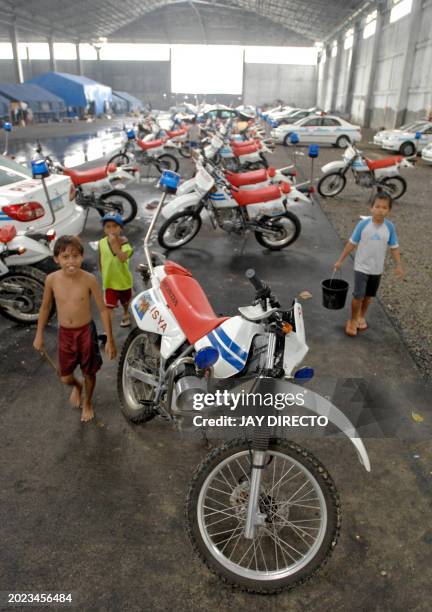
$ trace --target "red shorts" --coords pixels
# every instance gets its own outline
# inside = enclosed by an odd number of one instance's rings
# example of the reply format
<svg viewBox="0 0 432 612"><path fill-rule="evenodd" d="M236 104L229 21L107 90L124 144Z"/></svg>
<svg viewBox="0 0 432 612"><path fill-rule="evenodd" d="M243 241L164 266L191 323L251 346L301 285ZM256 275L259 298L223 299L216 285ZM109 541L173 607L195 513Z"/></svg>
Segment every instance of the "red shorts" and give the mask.
<svg viewBox="0 0 432 612"><path fill-rule="evenodd" d="M58 351L59 367L61 376L67 376L73 373L76 367L80 365L83 374L89 376L94 376L100 368L102 364L102 358L100 353L96 328L95 324L92 320L90 323L78 328L71 328L59 327L58 334Z"/></svg>
<svg viewBox="0 0 432 612"><path fill-rule="evenodd" d="M105 303L108 308L116 308L119 301L123 307L128 305L131 300L132 296L132 289L122 290L117 290L107 288L109 289L105 289Z"/></svg>

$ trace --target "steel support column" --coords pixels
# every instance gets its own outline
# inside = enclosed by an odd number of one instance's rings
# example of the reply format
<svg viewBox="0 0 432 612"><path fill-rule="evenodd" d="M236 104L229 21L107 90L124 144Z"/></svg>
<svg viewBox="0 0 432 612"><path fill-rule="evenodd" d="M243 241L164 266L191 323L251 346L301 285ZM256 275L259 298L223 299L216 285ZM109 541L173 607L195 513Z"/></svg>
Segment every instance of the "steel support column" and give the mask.
<svg viewBox="0 0 432 612"><path fill-rule="evenodd" d="M403 69L399 85L399 89L396 100L394 128L405 123L411 79L414 67L415 56L419 33L421 28L422 8L423 0L413 0L412 8L409 17L410 22L408 34L407 45L405 52Z"/></svg>
<svg viewBox="0 0 432 612"><path fill-rule="evenodd" d="M361 29L361 21L359 20L354 23L354 32L353 45L351 51L351 59L349 68L347 90L345 104L345 114L351 116L355 82L356 70L361 42L360 43Z"/></svg>
<svg viewBox="0 0 432 612"><path fill-rule="evenodd" d="M336 111L336 106L337 97L339 82L339 76L341 67L341 63L343 50L343 38L340 33L337 38L337 54L335 59L335 63L333 75L332 92L331 98L330 111Z"/></svg>
<svg viewBox="0 0 432 612"><path fill-rule="evenodd" d="M83 75L83 66L80 53L80 44L78 41L76 44L75 42L76 54L76 70L78 75Z"/></svg>
<svg viewBox="0 0 432 612"><path fill-rule="evenodd" d="M54 51L54 43L53 36L50 36L48 40L49 50L49 59L50 71L55 72L56 72L56 63Z"/></svg>
<svg viewBox="0 0 432 612"><path fill-rule="evenodd" d="M331 53L331 48L329 44L327 44L324 49L326 56L326 61L324 65L322 78L321 95L321 104L318 104L318 106L322 106L324 110L328 110L326 107L328 88L329 69Z"/></svg>
<svg viewBox="0 0 432 612"><path fill-rule="evenodd" d="M365 98L364 127L370 127L371 123L374 99L374 93L377 70L378 59L380 46L383 23L383 11L382 7L378 6L377 13L376 28L374 36L373 46L367 92Z"/></svg>
<svg viewBox="0 0 432 612"><path fill-rule="evenodd" d="M19 83L23 83L24 79L23 78L23 73L21 61L19 56L18 43L19 43L17 29L16 24L13 24L10 28L10 41L12 46L13 54L13 58L15 74L16 81Z"/></svg>

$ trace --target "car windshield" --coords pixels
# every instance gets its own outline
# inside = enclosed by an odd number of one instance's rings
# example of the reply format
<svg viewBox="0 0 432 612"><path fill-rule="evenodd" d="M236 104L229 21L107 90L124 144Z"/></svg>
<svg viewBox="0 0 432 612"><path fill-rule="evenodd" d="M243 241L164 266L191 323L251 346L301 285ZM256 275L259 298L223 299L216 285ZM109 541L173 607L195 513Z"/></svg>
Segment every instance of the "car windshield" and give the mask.
<svg viewBox="0 0 432 612"><path fill-rule="evenodd" d="M426 121L416 121L414 122L408 123L404 125L399 128L402 131L410 131L421 127L427 123Z"/></svg>
<svg viewBox="0 0 432 612"><path fill-rule="evenodd" d="M0 154L0 187L15 183L32 177L31 171L26 167Z"/></svg>

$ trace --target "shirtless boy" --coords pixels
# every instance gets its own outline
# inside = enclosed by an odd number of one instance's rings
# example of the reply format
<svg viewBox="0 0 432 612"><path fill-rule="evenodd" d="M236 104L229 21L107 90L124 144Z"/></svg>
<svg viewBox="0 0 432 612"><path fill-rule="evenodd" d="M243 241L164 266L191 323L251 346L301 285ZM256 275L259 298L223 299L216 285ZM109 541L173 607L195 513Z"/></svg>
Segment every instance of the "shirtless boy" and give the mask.
<svg viewBox="0 0 432 612"><path fill-rule="evenodd" d="M96 381L96 372L100 369L102 362L99 349L95 326L92 320L91 309L91 297L93 297L100 312L107 338L105 351L109 359L115 359L116 349L112 333L111 317L104 303L102 293L94 276L81 269L84 250L79 238L74 236L62 236L57 241L54 248L54 260L60 266L59 270L47 276L42 304L39 315L37 330L33 345L38 352L44 351L44 330L48 320L53 299L55 300L59 325L58 342L59 366L61 381L72 388L70 402L75 407L81 407L83 385L74 375L75 368L80 365L84 379L85 396L82 404L81 421L86 422L94 418L92 399Z"/></svg>

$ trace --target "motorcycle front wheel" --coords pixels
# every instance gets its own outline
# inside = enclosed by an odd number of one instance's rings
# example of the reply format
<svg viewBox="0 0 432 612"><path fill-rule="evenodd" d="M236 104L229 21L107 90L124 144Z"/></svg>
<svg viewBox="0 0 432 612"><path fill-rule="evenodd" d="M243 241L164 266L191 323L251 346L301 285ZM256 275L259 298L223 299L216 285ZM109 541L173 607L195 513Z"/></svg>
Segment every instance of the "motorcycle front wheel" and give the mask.
<svg viewBox="0 0 432 612"><path fill-rule="evenodd" d="M200 230L202 223L200 213L183 211L175 214L164 222L160 228L158 234L158 241L161 247L167 250L173 250L182 247L193 239Z"/></svg>
<svg viewBox="0 0 432 612"><path fill-rule="evenodd" d="M108 161L108 165L113 163L117 166L121 166L130 164L130 159L128 155L125 153L119 153L115 155Z"/></svg>
<svg viewBox="0 0 432 612"><path fill-rule="evenodd" d="M324 466L308 451L294 443L279 439L271 441L266 457L259 493L259 511L266 516L263 524L256 527L255 539L245 539L244 534L249 498L251 467L250 444L245 440L236 439L214 450L200 465L193 476L187 496L186 513L189 534L193 547L206 565L224 581L243 590L255 593L275 593L292 588L306 581L319 571L328 560L338 540L341 521L340 503L335 485Z"/></svg>
<svg viewBox="0 0 432 612"><path fill-rule="evenodd" d="M190 159L192 156L192 150L191 146L187 144L182 144L179 149L179 153L182 157L186 159Z"/></svg>
<svg viewBox="0 0 432 612"><path fill-rule="evenodd" d="M389 177L383 179L378 186L378 190L384 191L389 194L392 200L396 200L400 198L405 193L407 188L407 184L404 178L399 176Z"/></svg>
<svg viewBox="0 0 432 612"><path fill-rule="evenodd" d="M296 241L301 232L301 223L297 216L287 210L283 217L278 217L274 219L271 217L264 217L259 221L259 225L270 230L266 235L258 231L255 232L255 238L259 244L271 250L279 250L288 246Z"/></svg>
<svg viewBox="0 0 432 612"><path fill-rule="evenodd" d="M175 172L177 172L179 168L179 163L177 159L173 155L167 154L163 154L156 158L155 164L160 174L165 170L169 170Z"/></svg>
<svg viewBox="0 0 432 612"><path fill-rule="evenodd" d="M20 324L25 325L37 323L40 308L42 301L46 276L43 272L36 268L29 266L11 266L8 271L0 280L0 292L7 296L9 293L7 286L16 286L22 289L22 293L14 297L11 294L10 306L0 308L1 315L8 319ZM49 318L52 318L55 313L55 307L53 303L50 313Z"/></svg>
<svg viewBox="0 0 432 612"><path fill-rule="evenodd" d="M318 193L323 197L333 197L337 195L342 192L346 185L346 177L338 172L334 172L325 175L321 178L317 186Z"/></svg>
<svg viewBox="0 0 432 612"><path fill-rule="evenodd" d="M117 374L117 387L121 410L126 418L133 423L141 423L151 420L157 413L154 402L155 392L159 379L160 352L157 335L141 331L139 328L135 328L129 334L124 345L120 356Z"/></svg>
<svg viewBox="0 0 432 612"><path fill-rule="evenodd" d="M107 213L111 212L120 214L125 224L126 224L133 220L137 216L138 207L135 199L128 193L122 190L112 190L112 191L101 196L104 206L104 212L99 211L102 216Z"/></svg>

